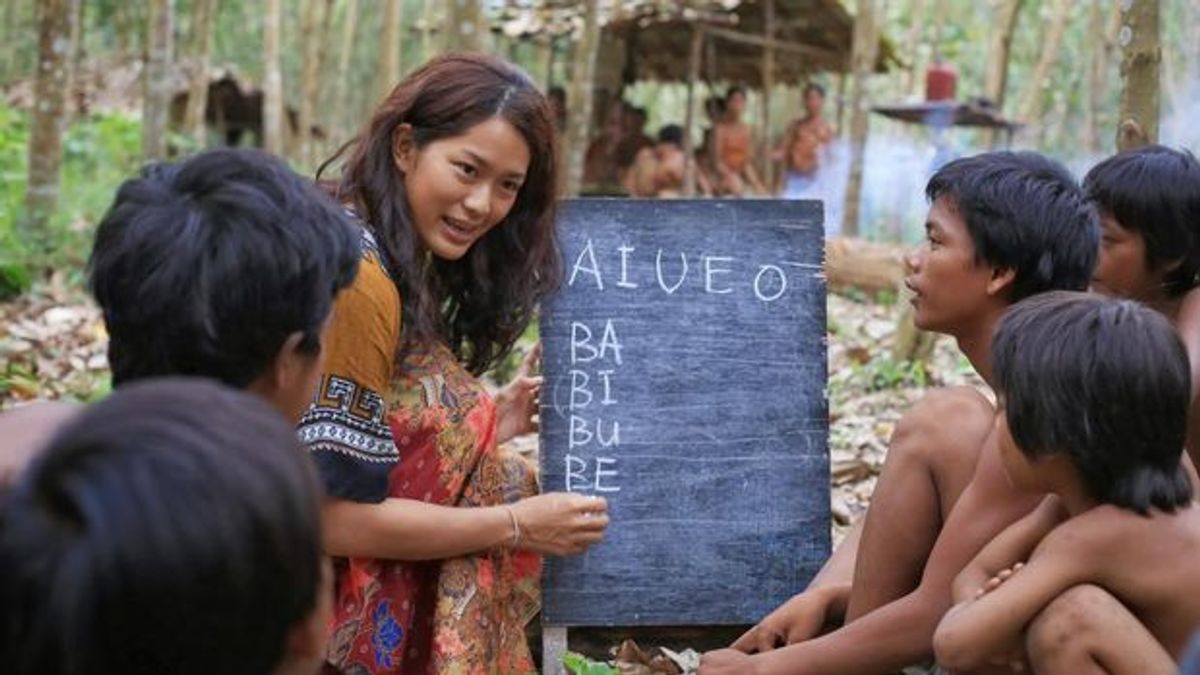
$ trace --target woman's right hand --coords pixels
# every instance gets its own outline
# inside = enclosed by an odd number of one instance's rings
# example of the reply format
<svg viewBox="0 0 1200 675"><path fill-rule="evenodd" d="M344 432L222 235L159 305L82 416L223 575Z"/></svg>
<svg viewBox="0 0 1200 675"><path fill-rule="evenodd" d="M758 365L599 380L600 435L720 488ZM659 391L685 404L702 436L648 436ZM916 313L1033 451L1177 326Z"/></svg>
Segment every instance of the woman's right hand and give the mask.
<svg viewBox="0 0 1200 675"><path fill-rule="evenodd" d="M555 492L535 496L523 499L510 506L519 525L520 535L517 543L518 547L544 554L557 555L573 555L581 553L590 546L601 541L609 521L606 499L573 493Z"/></svg>

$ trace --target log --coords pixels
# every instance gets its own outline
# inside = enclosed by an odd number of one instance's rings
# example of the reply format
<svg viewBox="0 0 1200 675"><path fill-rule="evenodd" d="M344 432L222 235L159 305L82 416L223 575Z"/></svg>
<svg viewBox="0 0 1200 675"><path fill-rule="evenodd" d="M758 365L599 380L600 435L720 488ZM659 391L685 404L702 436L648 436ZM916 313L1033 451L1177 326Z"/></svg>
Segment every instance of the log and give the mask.
<svg viewBox="0 0 1200 675"><path fill-rule="evenodd" d="M881 291L896 292L901 286L905 273L904 259L906 248L898 244L872 242L851 238L832 237L826 240L826 276L829 289L836 292L844 292L853 289L868 293L877 293Z"/></svg>

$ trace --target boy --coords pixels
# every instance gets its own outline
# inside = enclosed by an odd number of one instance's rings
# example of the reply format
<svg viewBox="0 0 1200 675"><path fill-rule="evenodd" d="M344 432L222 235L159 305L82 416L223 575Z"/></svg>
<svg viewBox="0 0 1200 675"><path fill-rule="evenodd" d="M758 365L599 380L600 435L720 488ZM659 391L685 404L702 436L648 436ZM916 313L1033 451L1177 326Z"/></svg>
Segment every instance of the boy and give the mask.
<svg viewBox="0 0 1200 675"><path fill-rule="evenodd" d="M1007 483L991 438L993 409L983 396L966 388L931 393L901 418L890 444L888 458L861 528L856 528L805 591L778 608L733 645L751 658L730 649L704 655L702 674L759 672L846 674L889 673L931 657L933 630L951 603L950 587L955 576L993 536L1034 508L1037 499L1016 493ZM1015 301L1049 290L1086 288L1099 244L1095 217L1077 184L1060 164L1035 154L999 152L955 160L932 176L926 191L931 203L927 226L927 243L909 259L912 273L906 282L913 291L917 326L951 335L985 381L991 381L990 348L992 330L1005 310ZM838 631L817 637L825 625L845 623Z"/></svg>
<svg viewBox="0 0 1200 675"><path fill-rule="evenodd" d="M297 420L314 395L321 368L322 336L337 293L350 285L359 267L361 237L349 216L311 182L296 175L278 159L258 151L222 149L203 153L175 165L154 165L120 187L114 203L98 226L89 264L89 285L102 311L110 339L108 353L114 388L140 378L168 375L200 375L263 396L290 419Z"/></svg>
<svg viewBox="0 0 1200 675"><path fill-rule="evenodd" d="M262 400L206 381L177 379L131 384L83 411L60 431L0 503L0 660L12 675L205 674L316 673L323 653L325 629L331 613L331 581L321 554L318 483L289 423Z"/></svg>
<svg viewBox="0 0 1200 675"><path fill-rule="evenodd" d="M1084 179L1085 190L1099 212L1102 231L1101 249L1092 283L1093 290L1110 295L1135 299L1160 312L1174 323L1191 358L1193 390L1187 447L1193 465L1200 457L1200 399L1196 396L1200 375L1200 292L1196 291L1200 269L1200 164L1191 153L1158 146L1148 146L1117 154L1096 165ZM1028 632L1028 653L1038 668L1046 672L1074 673L1096 660L1111 662L1130 654L1141 654L1139 664L1156 651L1162 663L1171 660L1136 618L1114 597L1094 585L1083 585L1061 595L1043 610ZM1125 668L1133 673L1147 668Z"/></svg>
<svg viewBox="0 0 1200 675"><path fill-rule="evenodd" d="M1190 376L1186 352L1168 321L1161 315L1134 302L1072 293L1051 293L1015 305L1001 323L993 343L993 363L999 406L996 419L998 444L1006 475L1016 488L1034 494L1050 494L1035 511L990 542L954 582L955 607L943 618L933 640L939 664L956 672L975 669L1023 644L1024 629L1055 597L1080 584L1095 584L1113 594L1145 623L1147 630L1172 654L1181 655L1200 622L1200 575L1193 564L1200 545L1200 510L1191 502L1192 488L1181 461L1190 397ZM1173 672L1173 666L1150 671L1145 664L1127 670L1102 660L1093 664L1105 672Z"/></svg>
<svg viewBox="0 0 1200 675"><path fill-rule="evenodd" d="M113 204L99 223L89 264L89 285L102 310L110 339L108 353L114 386L148 376L193 375L209 377L262 395L290 419L297 420L313 396L320 365L321 334L337 294L353 280L360 256L360 236L350 218L313 184L290 171L282 161L259 151L224 149L205 152L176 164L153 164L120 187ZM74 405L47 401L0 415L0 489L10 483L56 428L77 411Z"/></svg>

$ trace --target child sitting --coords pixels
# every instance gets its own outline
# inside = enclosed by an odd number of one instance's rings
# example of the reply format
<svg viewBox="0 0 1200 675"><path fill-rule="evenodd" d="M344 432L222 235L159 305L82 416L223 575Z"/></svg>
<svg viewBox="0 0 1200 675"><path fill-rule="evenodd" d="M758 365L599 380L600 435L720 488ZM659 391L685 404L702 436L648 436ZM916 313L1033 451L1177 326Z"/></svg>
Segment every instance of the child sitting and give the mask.
<svg viewBox="0 0 1200 675"><path fill-rule="evenodd" d="M1190 396L1188 357L1171 324L1159 314L1132 301L1060 292L1036 296L1015 306L1002 321L992 344L994 382L1000 401L996 423L999 448L1009 480L1016 489L1049 494L1035 511L1000 534L963 570L954 583L955 606L946 614L935 633L934 646L940 666L957 671L979 668L1022 648L1025 629L1057 596L1086 583L1101 587L1127 606L1171 655L1180 655L1200 620L1200 575L1191 563L1200 547L1200 511L1191 503L1192 489L1181 462ZM1094 662L1105 672L1153 672L1145 665L1136 665L1138 653L1129 653L1124 664Z"/></svg>
<svg viewBox="0 0 1200 675"><path fill-rule="evenodd" d="M82 411L56 435L0 503L0 659L10 675L141 674L246 674L317 672L324 651L325 630L331 615L331 574L322 558L319 524L320 493L314 470L300 448L292 425L262 399L200 379L162 379L126 384L105 400Z"/></svg>

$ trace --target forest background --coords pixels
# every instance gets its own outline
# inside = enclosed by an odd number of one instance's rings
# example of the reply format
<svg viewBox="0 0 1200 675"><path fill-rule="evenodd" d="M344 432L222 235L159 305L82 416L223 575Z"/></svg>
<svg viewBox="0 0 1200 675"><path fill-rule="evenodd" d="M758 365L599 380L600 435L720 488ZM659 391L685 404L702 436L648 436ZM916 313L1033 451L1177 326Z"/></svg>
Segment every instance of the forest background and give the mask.
<svg viewBox="0 0 1200 675"><path fill-rule="evenodd" d="M489 49L523 66L539 84L567 89L569 164L577 178L585 141L599 131L603 111L590 100L600 26L633 12L729 8L736 0L679 3L654 0L547 2L486 0L0 0L0 409L31 398L93 399L107 393L106 336L95 308L83 292L83 271L95 223L110 204L116 187L148 160L184 154L220 142L196 108L169 113L172 93L201 90L214 72L230 73L242 86L262 88L270 111L263 119L265 143L305 175L356 131L379 99L405 74L438 53L456 49ZM858 0L840 5L855 20L856 64L881 35L897 57L886 72L849 68L847 73L814 72L811 77L829 92L825 110L846 145L861 148L861 179L842 229L866 240L909 244L920 236L925 205L922 190L936 143L964 155L998 145L1045 152L1080 172L1117 148L1117 124L1149 96L1123 102L1122 45L1139 46L1142 35L1127 32L1130 16L1156 12L1149 52L1161 55L1150 87L1159 98L1156 140L1177 147L1200 148L1200 0ZM840 290L829 298L831 446L836 530L865 508L896 417L928 386L979 381L950 344L929 342L914 348L894 289ZM936 55L958 71L957 98L990 97L1004 116L1024 124L1011 139L984 131L951 129L940 133L868 114L868 106L921 100L925 71ZM644 81L625 86L624 99L648 111L647 132L686 119L687 85ZM776 87L769 96L771 128L759 137L771 143L802 110L800 86ZM696 83L699 98L722 94L735 81ZM762 94L751 89L746 121L761 120ZM289 127L321 130L319 135L285 132Z"/></svg>

